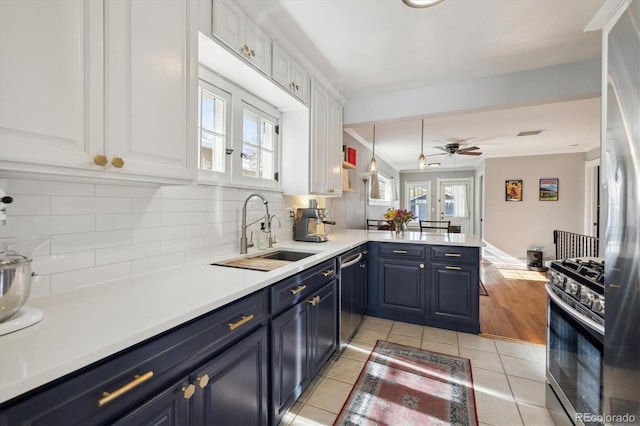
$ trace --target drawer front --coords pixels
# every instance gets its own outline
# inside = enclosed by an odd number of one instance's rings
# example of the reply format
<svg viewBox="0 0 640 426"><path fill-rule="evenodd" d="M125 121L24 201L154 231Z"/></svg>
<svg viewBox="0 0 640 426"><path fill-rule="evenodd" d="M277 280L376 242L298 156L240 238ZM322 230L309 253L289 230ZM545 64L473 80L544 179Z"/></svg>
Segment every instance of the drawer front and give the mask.
<svg viewBox="0 0 640 426"><path fill-rule="evenodd" d="M391 257L399 259L402 258L423 260L426 258L425 245L419 244L406 244L384 243L380 243L378 246L378 256L387 258Z"/></svg>
<svg viewBox="0 0 640 426"><path fill-rule="evenodd" d="M51 384L8 403L0 408L0 424L97 424L108 423L152 397L190 368L266 323L268 316L268 292L263 290L161 335L85 368L60 379Z"/></svg>
<svg viewBox="0 0 640 426"><path fill-rule="evenodd" d="M336 277L336 266L335 259L333 259L322 263L271 286L271 310L274 315L304 299L323 285Z"/></svg>
<svg viewBox="0 0 640 426"><path fill-rule="evenodd" d="M479 264L479 248L475 247L445 246L431 246L431 259L434 261L444 261L449 263Z"/></svg>

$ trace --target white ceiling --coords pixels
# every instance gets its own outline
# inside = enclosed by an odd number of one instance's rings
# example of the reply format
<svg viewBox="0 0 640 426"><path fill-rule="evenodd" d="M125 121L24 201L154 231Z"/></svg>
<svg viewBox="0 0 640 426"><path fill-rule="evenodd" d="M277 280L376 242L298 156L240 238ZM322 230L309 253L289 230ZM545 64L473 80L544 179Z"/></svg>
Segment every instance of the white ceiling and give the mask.
<svg viewBox="0 0 640 426"><path fill-rule="evenodd" d="M399 0L271 0L259 2L263 11L282 33L292 39L303 54L348 101L378 94L543 68L601 57L601 35L599 31L583 32L606 0L447 0L431 8L411 10ZM425 155L436 153L434 145L444 145L447 138L478 138L470 141L481 147L484 157L584 151L599 145L599 98L441 117L425 117ZM415 169L420 146L420 120L413 117L376 125L376 149L399 170ZM372 125L351 125L347 131L364 142L371 142ZM457 168L472 167L480 161L480 157L456 156ZM539 136L513 138L518 131L545 129ZM450 157L442 164L452 166Z"/></svg>

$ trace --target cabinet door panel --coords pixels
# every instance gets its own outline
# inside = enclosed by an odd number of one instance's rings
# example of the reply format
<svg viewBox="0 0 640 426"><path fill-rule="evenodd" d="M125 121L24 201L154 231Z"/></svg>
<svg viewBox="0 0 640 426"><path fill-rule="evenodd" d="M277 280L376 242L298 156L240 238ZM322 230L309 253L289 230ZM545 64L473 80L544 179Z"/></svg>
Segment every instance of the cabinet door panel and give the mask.
<svg viewBox="0 0 640 426"><path fill-rule="evenodd" d="M273 346L272 355L272 374L273 392L272 399L275 418L274 424L278 423L286 411L299 396L306 385L310 382L311 374L310 311L306 302L301 302L274 319L272 323Z"/></svg>
<svg viewBox="0 0 640 426"><path fill-rule="evenodd" d="M310 192L316 194L328 194L330 188L328 187L329 177L328 163L329 147L327 144L328 138L328 122L329 118L328 113L329 100L328 95L324 90L317 85L312 83L311 98L311 152L310 165L311 181Z"/></svg>
<svg viewBox="0 0 640 426"><path fill-rule="evenodd" d="M380 309L400 311L407 313L412 313L421 314L425 312L424 306L425 292L424 279L424 269L420 268L418 263L405 263L398 261L384 260L379 264L378 283L378 297Z"/></svg>
<svg viewBox="0 0 640 426"><path fill-rule="evenodd" d="M295 60L291 60L291 77L292 81L296 86L295 94L307 104L309 97L309 76L306 70L299 64Z"/></svg>
<svg viewBox="0 0 640 426"><path fill-rule="evenodd" d="M179 0L130 0L106 2L106 118L106 144L108 158L121 157L126 162L121 172L170 177L189 177L191 160L189 154L190 127L197 125L189 120L190 110L187 100L192 99L190 77L192 70L190 50L193 42L190 32L190 3Z"/></svg>
<svg viewBox="0 0 640 426"><path fill-rule="evenodd" d="M313 371L314 375L319 370L334 352L337 346L337 301L336 280L333 281L324 287L317 293L316 300L319 300L317 304L311 308L313 315L312 327L313 345L313 361L314 359Z"/></svg>
<svg viewBox="0 0 640 426"><path fill-rule="evenodd" d="M431 267L431 290L429 306L429 313L432 318L443 321L447 321L453 326L457 324L468 324L477 325L479 305L478 296L478 280L476 269L470 266L451 266L443 264L433 263Z"/></svg>
<svg viewBox="0 0 640 426"><path fill-rule="evenodd" d="M213 2L213 31L216 36L231 47L235 51L240 51L244 43L244 12L233 3L221 0L217 0Z"/></svg>
<svg viewBox="0 0 640 426"><path fill-rule="evenodd" d="M260 28L249 19L245 17L245 41L251 52L248 58L253 64L265 73L269 74L271 67L271 40Z"/></svg>
<svg viewBox="0 0 640 426"><path fill-rule="evenodd" d="M342 194L342 134L343 130L342 123L342 110L341 106L333 102L329 102L329 118L327 150L327 168L329 175L329 187L333 196L338 196Z"/></svg>
<svg viewBox="0 0 640 426"><path fill-rule="evenodd" d="M134 411L114 423L116 425L147 426L180 426L189 424L189 400L184 397L183 387L189 385L186 377L151 400L141 405Z"/></svg>
<svg viewBox="0 0 640 426"><path fill-rule="evenodd" d="M291 63L291 57L275 43L273 43L272 64L272 79L291 91L291 83L293 82L290 77Z"/></svg>
<svg viewBox="0 0 640 426"><path fill-rule="evenodd" d="M102 115L103 53L102 1L79 0L59 1L17 0L1 0L0 5L0 94L0 152L3 160L83 168L99 168L91 162L91 154L101 153L103 144Z"/></svg>
<svg viewBox="0 0 640 426"><path fill-rule="evenodd" d="M197 388L201 388L199 379L205 375L209 375L209 382L202 388L197 391L198 396L194 411L202 415L201 421L195 420L194 424L219 425L266 425L268 420L268 378L267 329L264 327L257 332L247 337L201 368L194 379Z"/></svg>

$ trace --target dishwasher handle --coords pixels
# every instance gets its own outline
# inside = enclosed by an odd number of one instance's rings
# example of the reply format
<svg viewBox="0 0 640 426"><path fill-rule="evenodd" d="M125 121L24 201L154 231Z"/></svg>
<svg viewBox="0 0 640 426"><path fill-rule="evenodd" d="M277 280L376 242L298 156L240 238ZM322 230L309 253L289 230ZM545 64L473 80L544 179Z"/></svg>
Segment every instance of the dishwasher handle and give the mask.
<svg viewBox="0 0 640 426"><path fill-rule="evenodd" d="M342 263L342 258L341 261L340 268L343 269L344 269L353 265L357 263L362 259L363 253L361 252L356 256L350 260L346 261L347 262Z"/></svg>

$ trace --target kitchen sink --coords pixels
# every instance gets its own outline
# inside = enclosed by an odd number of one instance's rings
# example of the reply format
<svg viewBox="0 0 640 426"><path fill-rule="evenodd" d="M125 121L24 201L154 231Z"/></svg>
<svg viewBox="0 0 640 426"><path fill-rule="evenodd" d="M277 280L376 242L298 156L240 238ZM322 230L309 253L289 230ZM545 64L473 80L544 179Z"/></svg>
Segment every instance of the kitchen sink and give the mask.
<svg viewBox="0 0 640 426"><path fill-rule="evenodd" d="M256 255L251 257L246 257L236 258L220 262L212 263L213 266L223 266L244 269L262 271L270 271L313 255L316 253L291 251L285 250L279 250L260 255Z"/></svg>

